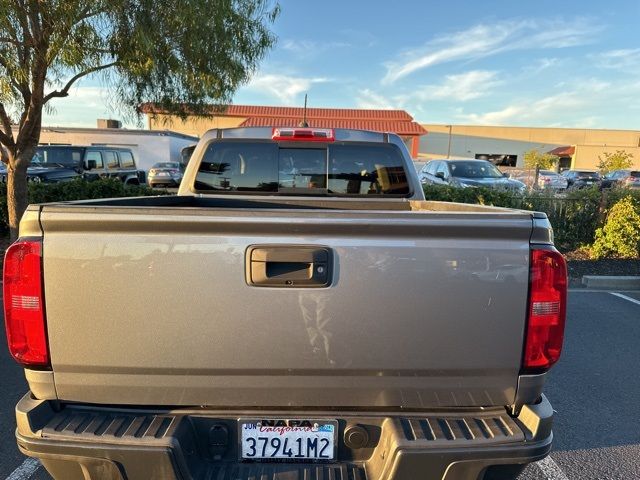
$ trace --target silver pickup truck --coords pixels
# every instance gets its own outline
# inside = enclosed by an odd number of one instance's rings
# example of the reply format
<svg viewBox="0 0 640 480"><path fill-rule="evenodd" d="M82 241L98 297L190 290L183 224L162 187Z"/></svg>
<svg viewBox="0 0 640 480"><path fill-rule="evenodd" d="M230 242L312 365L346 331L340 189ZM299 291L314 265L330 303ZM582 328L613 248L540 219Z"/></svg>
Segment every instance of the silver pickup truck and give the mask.
<svg viewBox="0 0 640 480"><path fill-rule="evenodd" d="M55 479L384 480L515 478L524 465L547 456L552 444L552 408L542 392L546 373L560 356L565 318L567 265L553 246L550 224L542 213L426 201L405 145L397 135L339 129L243 128L208 131L195 149L177 196L82 201L29 206L20 226L20 239L8 249L4 266L4 303L9 349L24 369L30 390L17 404L17 443L22 453L39 459Z"/></svg>

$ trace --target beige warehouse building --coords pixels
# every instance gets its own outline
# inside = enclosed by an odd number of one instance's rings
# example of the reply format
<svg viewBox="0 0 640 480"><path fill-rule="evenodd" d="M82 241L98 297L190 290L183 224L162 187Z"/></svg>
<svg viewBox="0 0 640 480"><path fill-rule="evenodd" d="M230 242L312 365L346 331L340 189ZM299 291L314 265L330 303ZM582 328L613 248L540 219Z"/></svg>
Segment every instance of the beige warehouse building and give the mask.
<svg viewBox="0 0 640 480"><path fill-rule="evenodd" d="M552 152L560 157L560 169L596 169L601 155L605 152L625 151L632 154L635 163L634 168L640 169L640 130L615 130L593 129L516 127L459 125L422 124L429 133L421 138L419 150L421 159L441 158L485 158L507 166L523 166L524 153L535 148L542 152Z"/></svg>

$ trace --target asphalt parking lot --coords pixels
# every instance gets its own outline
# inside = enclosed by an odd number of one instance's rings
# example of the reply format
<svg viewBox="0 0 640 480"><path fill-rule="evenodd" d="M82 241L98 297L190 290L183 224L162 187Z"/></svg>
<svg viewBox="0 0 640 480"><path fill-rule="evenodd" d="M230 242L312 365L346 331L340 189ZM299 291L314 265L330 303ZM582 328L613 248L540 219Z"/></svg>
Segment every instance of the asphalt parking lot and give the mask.
<svg viewBox="0 0 640 480"><path fill-rule="evenodd" d="M627 480L640 478L640 423L638 409L640 402L640 292L596 292L584 290L570 292L565 346L562 360L553 370L546 392L556 410L554 451L548 459L528 467L523 476L525 480L557 480L576 479L585 480L622 479ZM20 369L8 356L3 328L0 349L0 375L3 393L0 397L0 480L48 479L46 472L33 461L25 459L17 450L13 435L14 425L13 406L27 389Z"/></svg>

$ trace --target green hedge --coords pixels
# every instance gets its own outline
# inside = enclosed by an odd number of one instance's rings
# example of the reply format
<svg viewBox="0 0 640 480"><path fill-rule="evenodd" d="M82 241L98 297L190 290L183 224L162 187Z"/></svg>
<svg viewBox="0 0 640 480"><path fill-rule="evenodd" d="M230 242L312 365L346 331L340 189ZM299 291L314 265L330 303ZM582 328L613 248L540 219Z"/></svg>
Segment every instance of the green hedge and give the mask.
<svg viewBox="0 0 640 480"><path fill-rule="evenodd" d="M594 241L596 230L602 227L609 209L625 196L632 196L640 201L640 190L616 189L606 191L602 193L596 188L569 191L565 196L553 195L547 192L535 192L522 195L509 192L484 188L456 188L445 186L425 185L424 189L427 200L458 202L539 211L546 213L554 229L556 246L563 252L570 251L582 246L591 245Z"/></svg>
<svg viewBox="0 0 640 480"><path fill-rule="evenodd" d="M104 179L90 182L82 179L76 179L71 181L52 184L40 183L30 183L28 187L29 204L62 201L122 197L145 196L163 194L163 192L155 191L145 186L125 185L118 179ZM7 189L5 183L0 183L0 231L5 234L8 232Z"/></svg>
<svg viewBox="0 0 640 480"><path fill-rule="evenodd" d="M433 200L486 205L539 211L546 213L554 229L557 247L562 251L570 251L582 246L591 245L594 241L596 230L603 227L607 214L611 207L623 198L630 196L640 203L640 190L615 189L600 193L597 188L572 191L562 196L554 196L544 192L537 192L521 195L499 190L484 188L455 188L447 186L426 185L424 189L426 200ZM155 191L145 186L125 185L117 179L107 179L91 182L78 179L72 181L54 184L29 184L29 203L41 203L90 199L157 195L165 192ZM6 199L6 184L0 183L0 230L4 233L8 232L8 219Z"/></svg>

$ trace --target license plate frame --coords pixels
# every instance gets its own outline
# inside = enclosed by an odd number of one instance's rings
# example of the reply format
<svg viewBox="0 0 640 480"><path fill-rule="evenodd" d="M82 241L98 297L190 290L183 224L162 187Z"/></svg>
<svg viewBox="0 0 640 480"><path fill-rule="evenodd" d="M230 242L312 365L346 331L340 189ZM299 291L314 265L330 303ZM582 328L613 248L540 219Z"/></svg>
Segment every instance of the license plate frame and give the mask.
<svg viewBox="0 0 640 480"><path fill-rule="evenodd" d="M238 458L240 462L261 463L331 463L337 460L338 435L338 421L334 419L307 419L291 418L287 419L279 418L262 419L250 418L238 418L237 425ZM265 449L273 451L273 446L270 442L274 437L286 442L283 446L279 455L273 456L265 454ZM247 452L245 452L245 438L256 438L255 449L256 456L248 456L244 453L250 453L251 444L247 441ZM308 441L315 437L317 455L309 456ZM319 439L330 439L328 452L322 452L323 442ZM306 432L293 429L308 428L310 426L319 430ZM265 448L265 440L257 440L257 437L266 438L269 443ZM291 455L286 455L285 450L287 446L291 451ZM265 432L259 432L260 427L270 429ZM303 444L298 445L297 438L303 439ZM244 425L254 426L245 430ZM304 451L297 451L300 447ZM257 435L251 435L254 431ZM320 453L326 454L322 457Z"/></svg>

